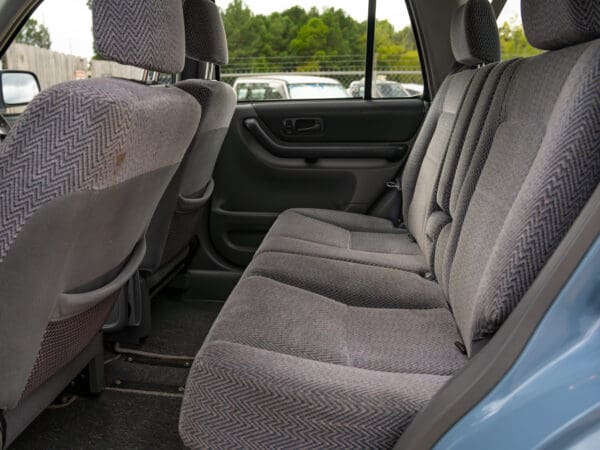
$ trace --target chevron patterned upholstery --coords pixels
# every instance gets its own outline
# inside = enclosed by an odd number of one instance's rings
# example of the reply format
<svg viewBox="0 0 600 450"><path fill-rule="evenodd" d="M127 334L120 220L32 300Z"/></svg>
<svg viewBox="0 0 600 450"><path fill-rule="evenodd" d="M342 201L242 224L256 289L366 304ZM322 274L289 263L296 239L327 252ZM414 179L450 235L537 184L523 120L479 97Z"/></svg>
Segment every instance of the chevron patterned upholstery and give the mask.
<svg viewBox="0 0 600 450"><path fill-rule="evenodd" d="M185 62L185 37L182 0L93 0L93 15L95 46L98 52L105 57L124 64L166 73L177 73L183 70Z"/></svg>
<svg viewBox="0 0 600 450"><path fill-rule="evenodd" d="M201 356L196 359L188 380L180 419L180 432L185 444L191 448L242 448L247 449L286 448L391 448L410 422L413 416L449 378L444 376L399 374L370 371L311 361L225 342L214 342L206 347Z"/></svg>
<svg viewBox="0 0 600 450"><path fill-rule="evenodd" d="M597 36L594 16L598 3L585 0L522 0L532 14L525 26L535 30L537 17L546 16L549 24L557 19L547 3L576 10L575 17L589 13L583 26L590 33L573 35L558 26L558 39L565 47L526 59L504 62L491 68L482 88L469 87L493 96L479 95L461 147L454 150L452 167L461 168L460 181L446 175L452 190L449 201L454 220L441 226L432 274L436 281L393 267L373 263L371 254L348 259L309 252L325 239L330 247L347 249L352 245L351 228L360 233L387 234L379 250L388 257L394 238L400 246L408 238L383 220L335 211L299 210L284 213L268 237L306 235L295 247L263 248L251 263L217 319L190 372L180 418L180 435L190 448L392 448L418 412L500 328L534 282L600 184L600 39L577 43ZM436 156L430 143L422 160Z"/></svg>
<svg viewBox="0 0 600 450"><path fill-rule="evenodd" d="M98 79L64 83L44 91L33 101L1 147L0 158L0 261L1 263L26 222L38 210L53 200L79 191L104 189L151 171L178 163L183 155L181 148L193 138L190 129L199 117L199 108L192 98L179 89L159 87L153 88L124 80ZM188 110L197 112L178 122L173 122L175 128L158 137L160 125L164 120L163 114L149 115L141 104L170 111L184 104ZM157 145L160 141L181 151L158 151ZM155 125L157 131L149 133L145 127ZM155 149L152 155L147 154L149 149ZM170 143L166 138L174 138Z"/></svg>
<svg viewBox="0 0 600 450"><path fill-rule="evenodd" d="M473 335L474 340L491 337L516 306L574 222L600 182L600 41L596 41L580 57L563 89L556 108L548 124L548 132L543 141L540 150L499 238L503 245L495 248L483 277L480 291L485 293L478 305Z"/></svg>
<svg viewBox="0 0 600 450"><path fill-rule="evenodd" d="M554 50L592 40L600 37L600 2L596 0L528 0L522 2L522 11L524 31L528 40L534 47L547 50Z"/></svg>

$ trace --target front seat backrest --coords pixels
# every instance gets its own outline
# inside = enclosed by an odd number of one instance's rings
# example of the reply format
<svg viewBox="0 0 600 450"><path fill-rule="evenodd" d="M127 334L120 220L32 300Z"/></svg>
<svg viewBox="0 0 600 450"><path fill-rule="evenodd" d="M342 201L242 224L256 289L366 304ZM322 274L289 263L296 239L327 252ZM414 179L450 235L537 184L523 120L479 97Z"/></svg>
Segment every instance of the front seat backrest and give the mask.
<svg viewBox="0 0 600 450"><path fill-rule="evenodd" d="M135 81L105 78L62 83L42 92L28 107L0 149L0 359L0 408L7 418L9 435L13 438L20 430L11 429L10 415L80 353L98 333L125 281L123 272L138 268L144 253L143 236L158 202L192 140L200 119L200 109L193 97L174 87L150 86ZM93 6L95 43L99 53L117 62L169 73L181 71L184 64L184 27L181 0L95 0ZM37 404L33 409L43 409L46 404Z"/></svg>
<svg viewBox="0 0 600 450"><path fill-rule="evenodd" d="M195 97L202 107L202 119L193 142L188 151L179 171L160 204L148 234L149 251L142 268L153 275L149 281L150 287L162 279L179 262L186 256L197 232L202 211L210 198L213 190L212 176L215 165L233 116L237 99L234 91L227 83L211 80L189 79L175 85ZM187 58L210 65L224 65L228 63L227 41L223 21L218 7L211 0L185 0L184 7Z"/></svg>

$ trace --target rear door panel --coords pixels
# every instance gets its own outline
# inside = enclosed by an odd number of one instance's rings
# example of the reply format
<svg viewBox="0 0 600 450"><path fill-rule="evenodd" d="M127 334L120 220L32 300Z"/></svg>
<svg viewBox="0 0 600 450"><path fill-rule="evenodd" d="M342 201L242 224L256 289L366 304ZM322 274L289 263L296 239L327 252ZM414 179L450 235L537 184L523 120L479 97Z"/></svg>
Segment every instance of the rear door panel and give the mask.
<svg viewBox="0 0 600 450"><path fill-rule="evenodd" d="M280 213L291 208L321 208L366 213L385 190L385 183L394 178L401 169L425 113L424 102L415 99L373 101L353 100L331 101L276 102L239 105L237 109L215 170L215 187L209 224L211 239L218 252L230 262L241 267L247 265L269 228ZM290 133L285 124L290 120L300 119L300 132ZM316 123L322 124L308 132L302 132ZM261 138L261 132L270 139Z"/></svg>

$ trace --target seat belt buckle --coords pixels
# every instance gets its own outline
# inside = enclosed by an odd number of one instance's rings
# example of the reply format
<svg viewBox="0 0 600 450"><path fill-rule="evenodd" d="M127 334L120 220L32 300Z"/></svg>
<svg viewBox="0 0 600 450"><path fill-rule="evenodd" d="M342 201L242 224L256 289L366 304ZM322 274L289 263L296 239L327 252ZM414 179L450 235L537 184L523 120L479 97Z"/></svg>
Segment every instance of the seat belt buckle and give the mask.
<svg viewBox="0 0 600 450"><path fill-rule="evenodd" d="M386 188L391 189L398 190L396 191L401 192L402 190L400 180L396 179L397 180L390 181L386 183Z"/></svg>

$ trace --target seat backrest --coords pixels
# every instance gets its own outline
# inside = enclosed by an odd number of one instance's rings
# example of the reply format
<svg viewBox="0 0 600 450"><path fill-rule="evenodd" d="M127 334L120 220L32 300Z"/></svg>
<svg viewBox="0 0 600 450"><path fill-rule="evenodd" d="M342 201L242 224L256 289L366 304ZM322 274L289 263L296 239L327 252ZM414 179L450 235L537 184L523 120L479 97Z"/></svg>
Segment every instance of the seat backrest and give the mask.
<svg viewBox="0 0 600 450"><path fill-rule="evenodd" d="M200 119L200 107L191 96L174 87L152 87L139 82L117 79L91 79L60 84L42 92L29 106L0 148L0 348L1 410L11 409L76 356L99 331L123 282L117 275L125 268L140 262L144 247L141 241L156 206L192 139ZM95 0L93 4L94 32L98 52L115 61L157 71L173 73L182 70L184 62L183 12L180 0Z"/></svg>
<svg viewBox="0 0 600 450"><path fill-rule="evenodd" d="M482 97L482 88L492 70L492 65L500 60L500 39L493 10L488 0L470 0L457 10L452 19L451 28L452 36L451 40L454 56L462 70L447 77L435 98L407 163L403 176L403 195L404 215L406 226L423 251L429 264L433 266L434 249L440 229L451 219L446 204L452 178L443 175L453 172L462 148L465 135L477 104L490 103L493 92L488 92ZM480 69L475 67L488 65Z"/></svg>
<svg viewBox="0 0 600 450"><path fill-rule="evenodd" d="M233 116L237 99L234 90L226 83L211 80L189 79L176 84L177 88L185 91L196 99L202 107L202 119L194 139L178 172L158 207L148 234L148 253L143 265L144 270L153 272L169 264L174 258L186 251L197 232L202 209L209 201L213 187L212 177L215 165ZM224 24L218 7L211 0L185 0L184 7L187 58L207 64L222 65L228 64L228 50Z"/></svg>
<svg viewBox="0 0 600 450"><path fill-rule="evenodd" d="M464 189L457 203L467 205L463 222L450 231L449 245L443 258L449 270L446 287L452 309L467 350L471 354L479 341L483 342L494 334L521 299L568 231L600 182L600 38L600 3L595 0L522 0L524 30L532 45L547 52L531 58L502 64L512 66L503 73L505 88L498 93L491 108L467 177L473 189Z"/></svg>

